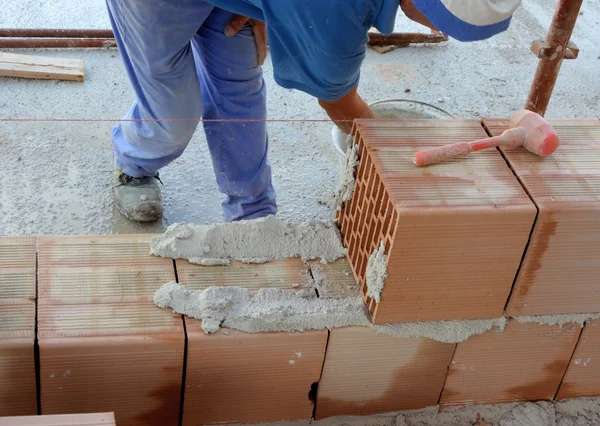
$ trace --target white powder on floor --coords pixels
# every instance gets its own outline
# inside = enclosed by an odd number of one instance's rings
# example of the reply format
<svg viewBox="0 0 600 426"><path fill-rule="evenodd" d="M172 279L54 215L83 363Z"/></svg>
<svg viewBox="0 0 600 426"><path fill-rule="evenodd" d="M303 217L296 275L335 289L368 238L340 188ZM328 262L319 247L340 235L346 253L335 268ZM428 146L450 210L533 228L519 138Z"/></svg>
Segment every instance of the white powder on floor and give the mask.
<svg viewBox="0 0 600 426"><path fill-rule="evenodd" d="M530 316L515 317L516 320L521 323L530 323L528 322L538 323L541 325L559 325L560 327L570 323L577 323L583 326L586 321L594 319L600 319L600 313L592 313L588 314L566 314L552 315Z"/></svg>
<svg viewBox="0 0 600 426"><path fill-rule="evenodd" d="M541 402L533 403L528 402L524 403L508 403L489 405L478 405L462 407L454 407L442 409L435 407L403 413L396 417L396 426L468 426L485 423L496 426L549 426L555 424L554 408L552 402Z"/></svg>
<svg viewBox="0 0 600 426"><path fill-rule="evenodd" d="M506 322L505 318L493 319L408 323L385 325L371 325L362 297L329 297L319 298L312 289L298 291L275 288L266 288L254 293L242 287L210 287L204 290L191 291L176 283L172 282L162 286L154 295L154 303L161 308L170 308L176 313L202 320L202 328L207 333L214 333L221 327L229 328L249 333L321 330L350 326L362 326L374 328L378 333L384 333L397 338L410 338L427 337L444 343L456 343L465 340L473 335L482 333L495 327L502 331Z"/></svg>
<svg viewBox="0 0 600 426"><path fill-rule="evenodd" d="M342 244L340 234L336 224L332 221L309 221L297 223L287 223L272 216L266 218L249 221L208 225L176 224L169 227L164 234L153 237L150 246L150 254L167 258L182 258L201 265L226 265L231 259L249 263L264 263L270 260L275 260L300 257L305 261L316 259L331 262L345 256L346 252Z"/></svg>
<svg viewBox="0 0 600 426"><path fill-rule="evenodd" d="M344 203L352 199L355 186L355 170L358 164L358 159L357 148L353 141L353 137L349 135L346 141L347 145L346 151L342 167L337 191L333 196L332 207L337 211L341 210Z"/></svg>
<svg viewBox="0 0 600 426"><path fill-rule="evenodd" d="M366 269L366 274L367 296L375 300L376 303L380 303L381 299L381 295L387 275L387 263L388 257L385 253L385 244L383 240L378 248L372 253L368 261Z"/></svg>
<svg viewBox="0 0 600 426"><path fill-rule="evenodd" d="M600 398L578 398L557 402L555 403L556 419L556 426L593 426L600 425Z"/></svg>

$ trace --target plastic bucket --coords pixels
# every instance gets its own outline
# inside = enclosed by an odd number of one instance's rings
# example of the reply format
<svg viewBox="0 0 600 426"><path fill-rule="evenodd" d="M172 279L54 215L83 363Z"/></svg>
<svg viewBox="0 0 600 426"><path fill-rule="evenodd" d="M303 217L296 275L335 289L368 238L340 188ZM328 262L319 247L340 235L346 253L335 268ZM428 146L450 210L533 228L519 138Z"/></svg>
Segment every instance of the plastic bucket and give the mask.
<svg viewBox="0 0 600 426"><path fill-rule="evenodd" d="M398 99L392 100L385 100L372 103L370 107L377 117L383 119L450 119L454 118L450 113L436 106L423 102L412 100ZM342 166L347 147L347 135L342 132L335 124L332 129L332 138L335 149L339 157L340 166Z"/></svg>

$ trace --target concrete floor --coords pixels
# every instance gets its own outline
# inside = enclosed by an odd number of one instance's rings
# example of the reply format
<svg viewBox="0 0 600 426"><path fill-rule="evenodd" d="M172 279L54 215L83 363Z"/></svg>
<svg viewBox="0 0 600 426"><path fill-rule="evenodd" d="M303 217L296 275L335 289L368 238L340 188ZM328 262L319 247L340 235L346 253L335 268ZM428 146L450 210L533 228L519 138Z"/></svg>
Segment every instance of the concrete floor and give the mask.
<svg viewBox="0 0 600 426"><path fill-rule="evenodd" d="M144 226L122 219L113 207L111 180L112 176L111 121L84 121L88 119L118 120L130 105L132 94L116 50L66 50L20 51L24 53L84 59L86 72L85 83L0 78L0 118L67 118L84 120L75 122L0 122L0 235L119 233L155 232L176 221L208 223L221 221L220 196L217 190L203 132L199 129L185 154L162 172L166 212L163 222ZM454 41L441 45L417 46L397 50L383 55L370 51L363 68L361 91L368 102L392 98L409 98L432 103L459 117L506 116L523 105L538 61L528 50L531 41L545 36L556 2L551 0L527 0L517 14L510 31L489 41L465 44ZM332 218L332 211L322 203L334 190L338 177L337 158L330 139L331 123L270 123L271 146L270 157L273 166L274 182L279 194L280 216L286 219ZM582 51L578 60L565 62L547 116L552 117L599 117L600 79L600 47L596 39L600 15L600 1L585 1L573 39ZM0 27L109 28L103 0L80 2L73 0L25 1L0 0ZM326 119L316 102L305 94L276 87L269 62L264 69L269 87L269 119ZM401 31L424 30L399 17L396 29Z"/></svg>

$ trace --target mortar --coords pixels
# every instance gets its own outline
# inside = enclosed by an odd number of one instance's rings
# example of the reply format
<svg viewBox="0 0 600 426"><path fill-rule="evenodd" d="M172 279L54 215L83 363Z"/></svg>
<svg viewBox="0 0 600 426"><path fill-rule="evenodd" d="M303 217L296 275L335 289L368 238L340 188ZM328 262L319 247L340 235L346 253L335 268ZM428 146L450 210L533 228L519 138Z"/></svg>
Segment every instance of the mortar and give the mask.
<svg viewBox="0 0 600 426"><path fill-rule="evenodd" d="M378 101L370 104L372 110L379 119L409 119L413 120L420 119L450 119L454 118L450 113L438 107L421 101L400 99ZM347 147L346 139L347 137L335 124L332 129L332 137L334 146L340 158L340 166L342 165Z"/></svg>

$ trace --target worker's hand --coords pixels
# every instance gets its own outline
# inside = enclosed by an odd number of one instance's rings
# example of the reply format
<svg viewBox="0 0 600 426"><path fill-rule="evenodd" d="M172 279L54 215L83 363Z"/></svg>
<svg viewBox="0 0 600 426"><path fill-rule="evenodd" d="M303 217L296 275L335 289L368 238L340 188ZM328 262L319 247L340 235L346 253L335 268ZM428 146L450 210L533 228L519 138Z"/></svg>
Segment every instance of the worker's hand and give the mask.
<svg viewBox="0 0 600 426"><path fill-rule="evenodd" d="M418 23L428 27L435 33L439 33L436 27L426 18L424 14L419 11L413 4L412 0L400 0L400 6L404 14L411 20Z"/></svg>
<svg viewBox="0 0 600 426"><path fill-rule="evenodd" d="M231 37L237 34L243 28L246 23L248 23L252 26L258 53L258 64L263 65L267 55L267 38L266 23L252 19L242 15L234 15L224 31L226 36Z"/></svg>
<svg viewBox="0 0 600 426"><path fill-rule="evenodd" d="M330 101L319 100L319 104L326 112L330 118L344 133L349 134L351 131L354 119L361 118L376 118L376 117L368 105L359 95L357 91L357 87L355 87L346 95L338 100Z"/></svg>

